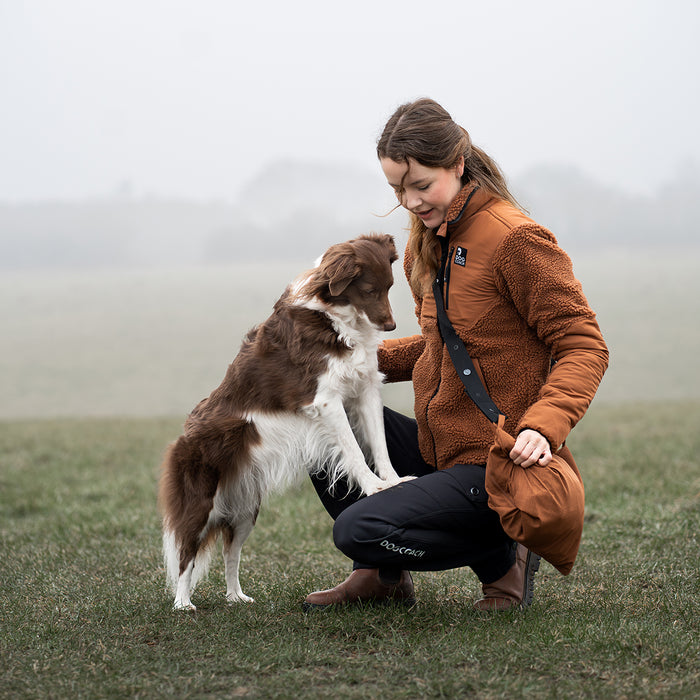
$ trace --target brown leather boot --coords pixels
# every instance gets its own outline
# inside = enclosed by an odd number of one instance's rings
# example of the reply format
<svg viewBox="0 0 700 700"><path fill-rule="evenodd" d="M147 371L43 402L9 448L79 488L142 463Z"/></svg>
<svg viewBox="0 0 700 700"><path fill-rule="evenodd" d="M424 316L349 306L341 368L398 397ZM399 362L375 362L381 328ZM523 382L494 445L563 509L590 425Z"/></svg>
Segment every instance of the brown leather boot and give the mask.
<svg viewBox="0 0 700 700"><path fill-rule="evenodd" d="M344 604L364 602L384 603L393 602L408 605L415 604L414 588L412 578L408 571L402 571L398 582L391 584L386 583L380 578L378 569L355 569L345 581L331 589L314 592L308 595L302 604L302 608L306 612L323 609L336 604Z"/></svg>
<svg viewBox="0 0 700 700"><path fill-rule="evenodd" d="M477 601L474 606L477 610L486 611L501 611L516 608L524 609L530 605L533 599L535 573L538 571L541 557L528 550L522 545L518 543L516 551L516 561L508 572L501 579L489 584L482 584L483 598Z"/></svg>

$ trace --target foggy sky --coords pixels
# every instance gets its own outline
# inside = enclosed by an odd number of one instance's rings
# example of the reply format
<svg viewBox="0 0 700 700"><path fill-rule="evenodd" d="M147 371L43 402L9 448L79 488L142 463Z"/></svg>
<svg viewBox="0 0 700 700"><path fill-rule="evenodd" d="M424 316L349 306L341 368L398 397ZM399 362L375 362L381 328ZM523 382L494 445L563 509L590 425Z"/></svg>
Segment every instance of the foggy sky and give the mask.
<svg viewBox="0 0 700 700"><path fill-rule="evenodd" d="M635 193L648 193L672 176L683 162L700 160L700 4L693 0L595 0L581 4L551 0L475 2L353 0L350 4L316 0L243 2L239 0L0 0L0 202L104 196L122 189L145 195L235 199L240 188L270 163L291 159L347 161L377 170L373 148L383 124L398 104L424 95L439 100L512 177L540 163L570 163L602 182Z"/></svg>

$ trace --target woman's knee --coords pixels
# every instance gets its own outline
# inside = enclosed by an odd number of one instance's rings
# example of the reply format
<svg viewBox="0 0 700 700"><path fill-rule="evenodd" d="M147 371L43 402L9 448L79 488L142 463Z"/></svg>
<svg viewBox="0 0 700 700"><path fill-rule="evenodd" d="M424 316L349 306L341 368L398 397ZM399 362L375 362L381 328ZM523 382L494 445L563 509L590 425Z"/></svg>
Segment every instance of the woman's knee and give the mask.
<svg viewBox="0 0 700 700"><path fill-rule="evenodd" d="M368 544L386 535L387 524L375 517L367 517L362 508L351 506L342 512L335 521L333 528L333 539L336 547L348 557L354 559L362 560L362 554Z"/></svg>

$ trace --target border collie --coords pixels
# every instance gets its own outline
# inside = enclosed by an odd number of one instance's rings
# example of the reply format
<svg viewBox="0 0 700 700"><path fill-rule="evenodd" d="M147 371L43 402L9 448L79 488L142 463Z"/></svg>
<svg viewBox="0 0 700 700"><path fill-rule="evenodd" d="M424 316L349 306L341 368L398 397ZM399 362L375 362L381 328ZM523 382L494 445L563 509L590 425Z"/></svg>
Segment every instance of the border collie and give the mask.
<svg viewBox="0 0 700 700"><path fill-rule="evenodd" d="M380 387L383 377L378 371L376 351L382 332L396 329L387 293L393 284L392 263L398 258L392 236L372 233L331 247L313 269L297 279L275 304L271 317L248 333L220 386L196 406L185 422L183 435L167 449L162 468L158 499L163 519L163 548L168 581L174 594L174 609L196 610L189 597L196 583L207 572L212 547L218 535L222 534L228 602L253 601L241 591L238 575L241 549L254 526L262 499L273 490L281 490L305 473L327 472L332 484L344 476L368 495L402 482L390 463L384 433Z"/></svg>

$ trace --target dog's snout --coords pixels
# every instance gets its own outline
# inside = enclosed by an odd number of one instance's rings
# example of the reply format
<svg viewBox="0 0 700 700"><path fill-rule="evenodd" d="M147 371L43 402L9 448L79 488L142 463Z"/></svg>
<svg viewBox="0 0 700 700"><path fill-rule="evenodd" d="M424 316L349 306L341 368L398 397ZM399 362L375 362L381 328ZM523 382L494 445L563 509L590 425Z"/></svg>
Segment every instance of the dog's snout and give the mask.
<svg viewBox="0 0 700 700"><path fill-rule="evenodd" d="M383 330L386 332L390 332L395 330L396 328L396 324L393 318L390 319L384 322L384 325Z"/></svg>

